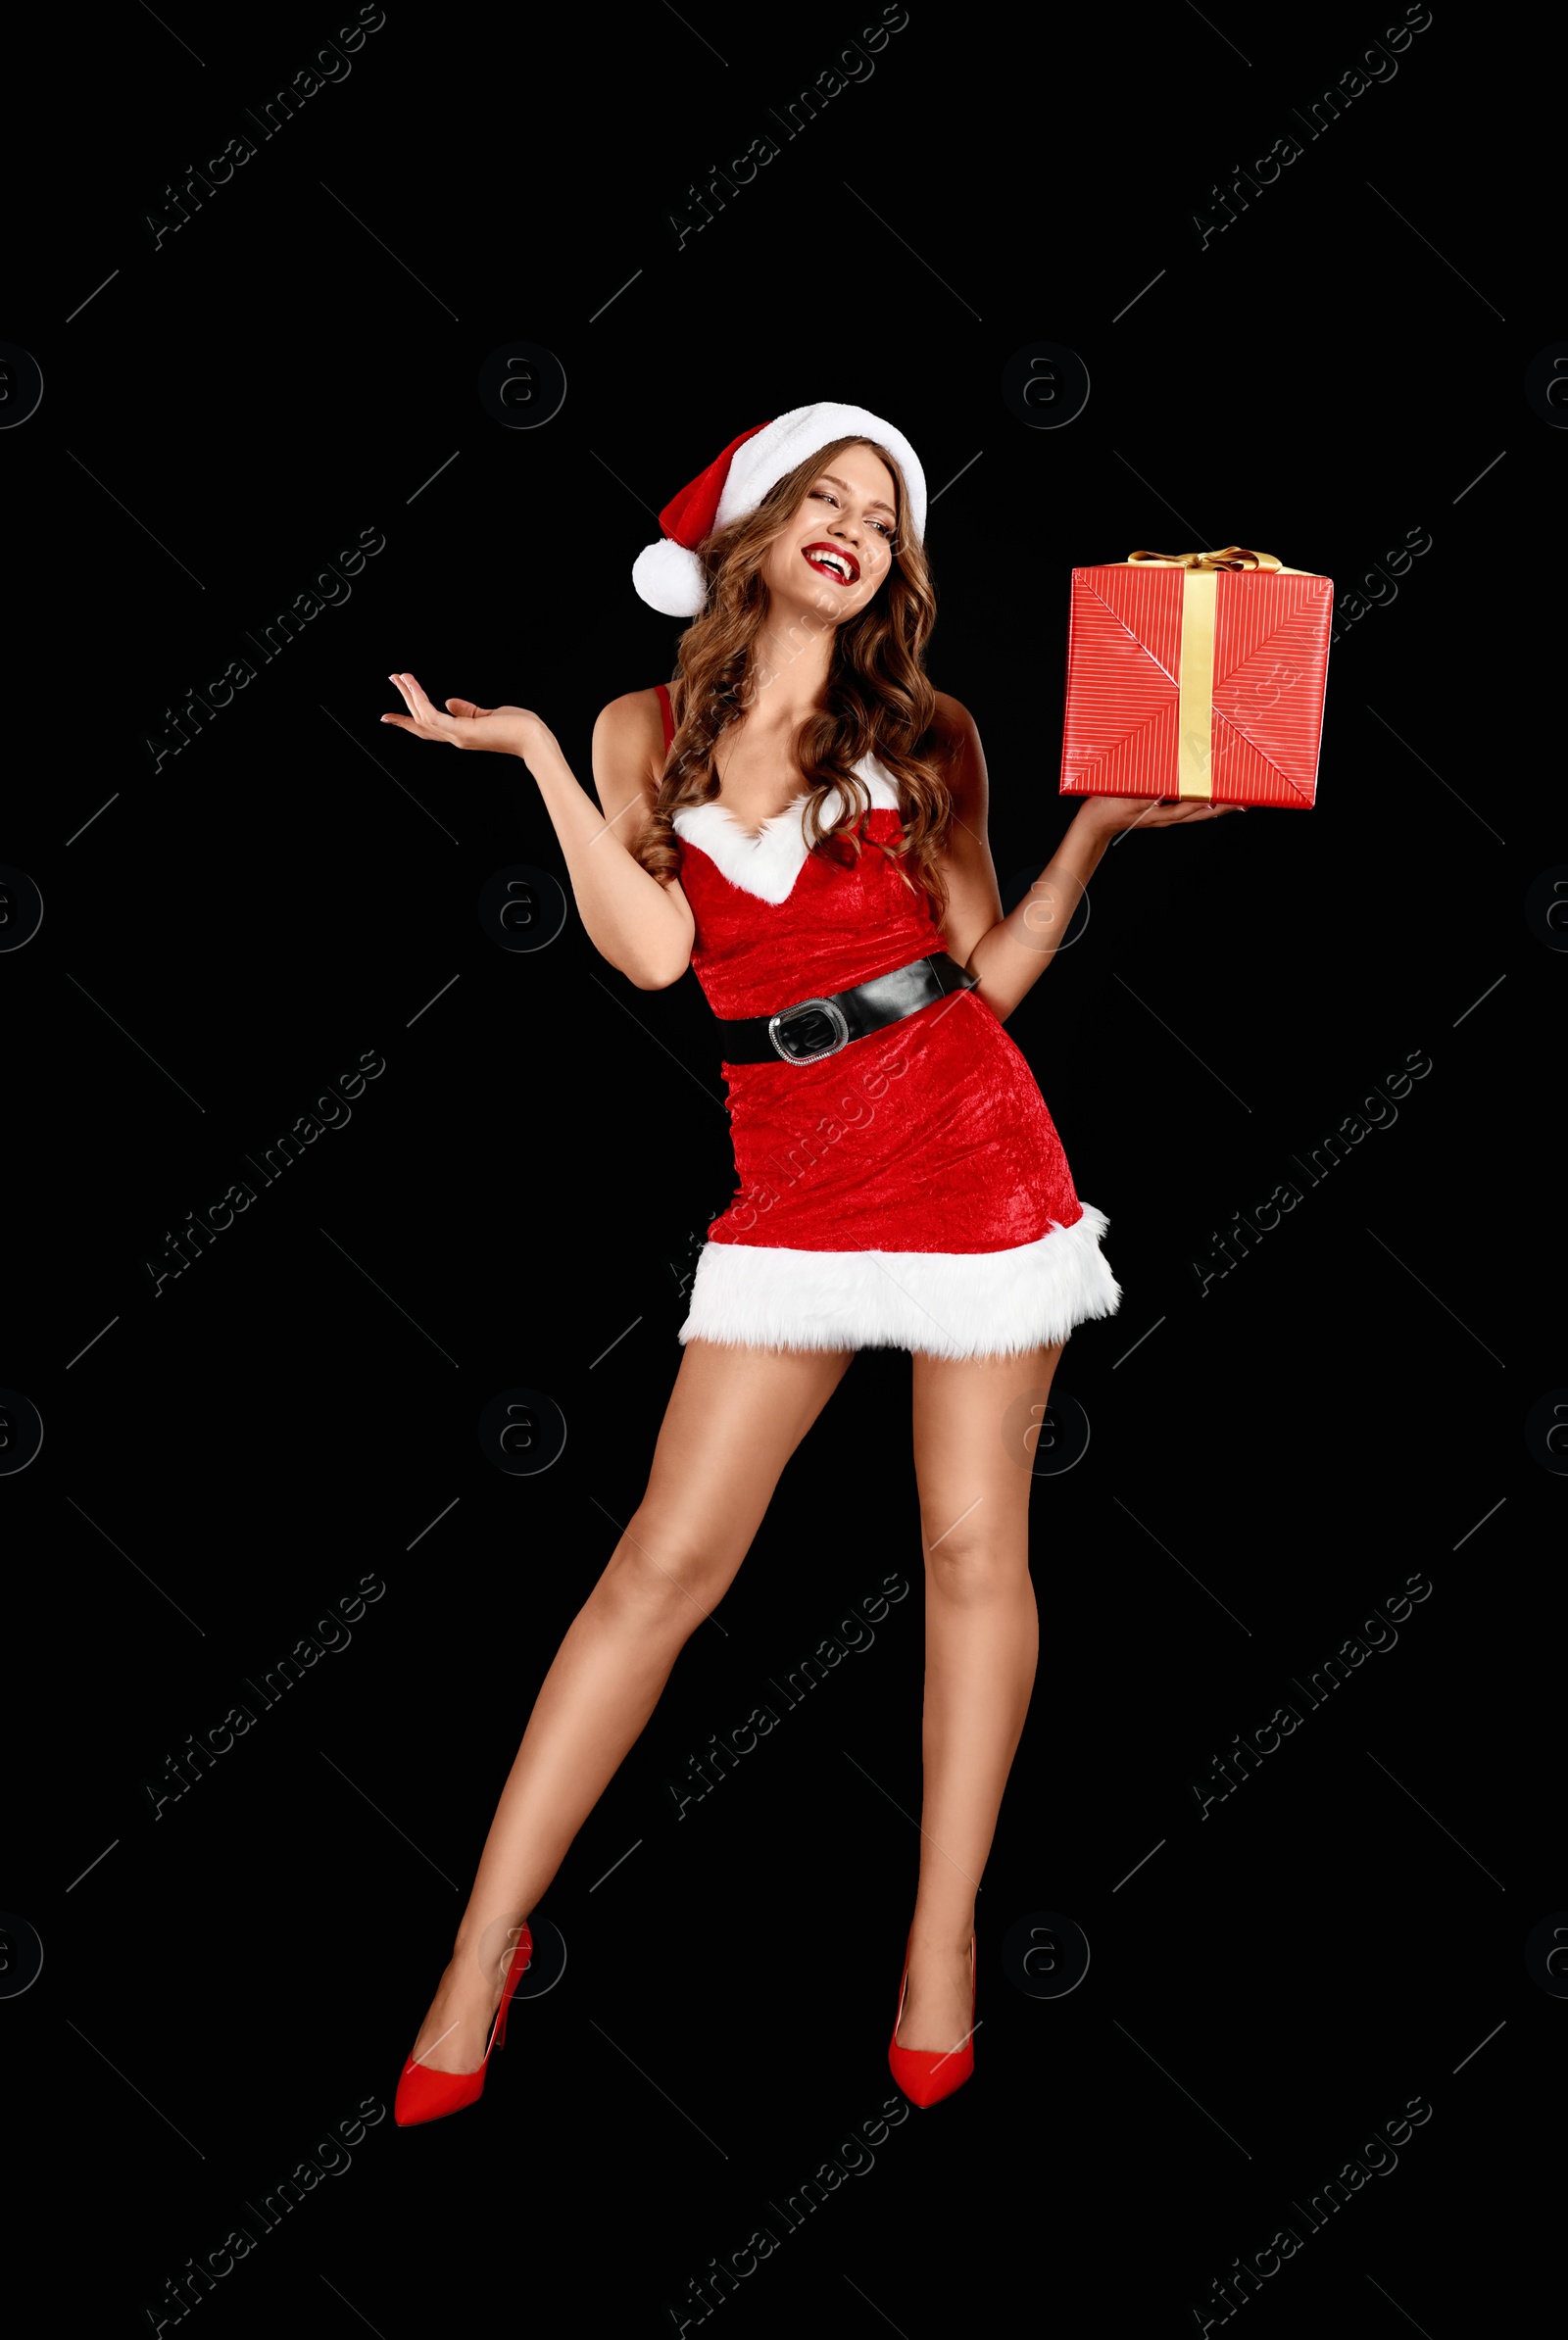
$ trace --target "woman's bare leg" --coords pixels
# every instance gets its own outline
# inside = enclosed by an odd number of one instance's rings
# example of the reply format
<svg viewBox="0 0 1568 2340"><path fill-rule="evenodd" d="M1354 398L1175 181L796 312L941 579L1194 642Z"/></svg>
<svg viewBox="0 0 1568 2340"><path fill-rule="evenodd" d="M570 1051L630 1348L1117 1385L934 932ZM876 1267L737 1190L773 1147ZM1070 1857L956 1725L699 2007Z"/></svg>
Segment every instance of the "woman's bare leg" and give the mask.
<svg viewBox="0 0 1568 2340"><path fill-rule="evenodd" d="M451 1960L413 2051L430 2070L469 2072L481 2062L517 1929L550 1882L583 1822L650 1718L683 1643L721 1600L754 1538L783 1467L843 1376L852 1351L785 1352L721 1347L696 1341L687 1344L661 1431L646 1492L589 1597L567 1632L539 1692L496 1812Z"/></svg>
<svg viewBox="0 0 1568 2340"><path fill-rule="evenodd" d="M945 2053L962 2040L971 2023L970 1943L977 1892L1008 1775L1027 1713L1038 1657L1038 1618L1028 1564L1028 1518L1033 1441L1025 1420L1006 1422L1011 1408L1043 1407L1061 1349L1059 1345L1013 1357L954 1361L916 1354L913 1362L914 1447L925 1553L926 1663L923 1736L924 1785L920 1865L900 2045Z"/></svg>

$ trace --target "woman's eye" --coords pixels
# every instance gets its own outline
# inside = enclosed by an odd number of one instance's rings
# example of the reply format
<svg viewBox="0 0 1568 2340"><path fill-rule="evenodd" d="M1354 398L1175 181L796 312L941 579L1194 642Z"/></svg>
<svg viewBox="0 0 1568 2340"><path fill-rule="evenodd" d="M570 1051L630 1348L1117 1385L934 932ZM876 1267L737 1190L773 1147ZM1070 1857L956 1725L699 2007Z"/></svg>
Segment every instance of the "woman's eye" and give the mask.
<svg viewBox="0 0 1568 2340"><path fill-rule="evenodd" d="M870 524L891 544L895 538L895 529L891 524L873 519ZM839 500L831 491L824 489L816 489L809 492L812 498L825 501L837 507Z"/></svg>

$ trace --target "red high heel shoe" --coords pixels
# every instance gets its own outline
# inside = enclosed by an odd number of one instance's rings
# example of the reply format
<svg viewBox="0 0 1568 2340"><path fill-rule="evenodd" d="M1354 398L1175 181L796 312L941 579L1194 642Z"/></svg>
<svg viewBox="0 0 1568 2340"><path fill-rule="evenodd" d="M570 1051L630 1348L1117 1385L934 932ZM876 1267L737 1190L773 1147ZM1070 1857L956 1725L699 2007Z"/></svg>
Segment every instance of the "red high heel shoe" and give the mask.
<svg viewBox="0 0 1568 2340"><path fill-rule="evenodd" d="M945 2053L900 2047L897 2036L906 1997L909 1952L907 1943L893 2036L888 2053L890 2072L903 2094L918 2107L927 2108L949 2096L973 2075L973 2014L976 1993L975 1971L976 1944L972 1934L970 1948L972 1987L970 2031L961 2043Z"/></svg>
<svg viewBox="0 0 1568 2340"><path fill-rule="evenodd" d="M531 1960L533 1944L529 1927L524 1925L504 1985L489 2046L479 2067L468 2072L452 2072L432 2069L416 2062L411 2054L400 2077L393 2106L395 2124L402 2126L420 2124L455 2113L476 2101L482 2094L488 2063L494 2047L505 2043L509 2007L516 1985Z"/></svg>

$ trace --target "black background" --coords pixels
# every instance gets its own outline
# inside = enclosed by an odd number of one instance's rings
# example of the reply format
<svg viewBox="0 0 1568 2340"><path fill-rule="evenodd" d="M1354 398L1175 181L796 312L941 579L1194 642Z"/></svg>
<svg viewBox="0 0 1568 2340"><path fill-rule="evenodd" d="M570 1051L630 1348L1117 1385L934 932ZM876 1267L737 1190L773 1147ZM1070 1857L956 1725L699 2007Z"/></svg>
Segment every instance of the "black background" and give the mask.
<svg viewBox="0 0 1568 2340"><path fill-rule="evenodd" d="M1035 1490L1040 1682L981 1898L977 2079L889 2141L714 2312L725 2329L1198 2331L1190 2308L1414 2096L1435 2108L1398 2159L1262 2286L1248 2321L1288 2332L1495 2329L1548 2224L1542 2096L1560 2083L1562 2007L1526 1976L1525 1934L1568 1897L1543 1819L1561 1487L1526 1452L1525 1412L1563 1380L1544 1222L1560 957L1528 932L1525 889L1564 853L1557 778L1517 745L1515 701L1560 640L1560 577L1528 552L1566 447L1524 399L1525 366L1563 323L1528 264L1557 57L1440 0L1428 26L1315 141L1294 117L1398 11L980 13L920 5L851 87L681 247L666 215L860 31L852 13L485 12L402 6L268 142L245 117L337 30L322 8L50 19L17 49L7 334L43 367L42 407L1 443L19 614L5 857L43 890L43 927L4 967L12 1280L0 1378L42 1411L43 1451L0 1497L15 1522L8 1905L42 1937L44 1971L0 2016L24 2096L9 2161L57 2197L45 2329L134 2330L318 2141L396 2085L537 1682L642 1489L700 1235L732 1184L715 1057L696 982L638 995L567 924L535 955L496 949L475 912L493 871L563 863L521 764L438 754L377 727L394 666L446 693L538 707L583 779L599 706L668 673L674 634L629 588L656 509L743 426L822 396L889 414L922 454L941 615L930 666L980 721L1004 880L1054 850L1068 569L1132 550L1255 543L1348 592L1413 529L1432 546L1333 651L1317 810L1126 840L1095 878L1090 925L1013 1017L1126 1292L1120 1316L1074 1339L1057 1380L1093 1425L1083 1461ZM411 2334L499 2316L559 2330L698 2328L690 2290L894 2093L883 2059L916 1871L921 1647L906 1356L864 1353L791 1469L716 1630L705 1627L542 1907L568 1951L558 1986L518 2006L481 2108L409 2134L387 2119L189 2313L203 2331ZM891 1573L913 1594L710 1796L677 1820L667 1782ZM1416 1572L1434 1587L1384 1650L1204 1820L1188 1783ZM157 1298L143 1263L366 1050L386 1060L352 1111ZM337 1649L156 1821L144 1783L367 1574L387 1588ZM1069 428L1026 429L1000 396L1005 360L1040 338L1081 353L1093 389ZM486 355L522 338L558 354L569 386L545 428L502 429L475 394ZM548 1474L506 1478L479 1451L480 1410L517 1385L556 1400L568 1440ZM1007 1929L1041 1911L1072 1918L1093 1955L1070 1997L1026 1998L1003 1971ZM386 548L271 661L246 642L366 529ZM1290 1166L1417 1051L1432 1069L1317 1187ZM259 150L156 248L141 216L243 128ZM1306 151L1201 246L1211 181L1294 130ZM1216 1233L1295 1176L1304 1199L1232 1273L1199 1290ZM166 710L244 655L256 679L154 768Z"/></svg>

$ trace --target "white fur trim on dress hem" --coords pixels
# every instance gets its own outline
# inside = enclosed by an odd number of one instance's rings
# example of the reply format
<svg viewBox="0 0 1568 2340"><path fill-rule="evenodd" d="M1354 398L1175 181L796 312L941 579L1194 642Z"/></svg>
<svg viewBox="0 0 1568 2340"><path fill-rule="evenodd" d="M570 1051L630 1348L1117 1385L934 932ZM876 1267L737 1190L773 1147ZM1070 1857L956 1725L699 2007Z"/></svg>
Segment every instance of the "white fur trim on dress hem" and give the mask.
<svg viewBox="0 0 1568 2340"><path fill-rule="evenodd" d="M1019 1352L1063 1341L1078 1323L1115 1313L1121 1292L1099 1246L1108 1222L1101 1211L1084 1204L1080 1220L1028 1244L992 1252L821 1251L709 1242L699 1257L690 1309L678 1339L780 1349L893 1347L956 1358Z"/></svg>

